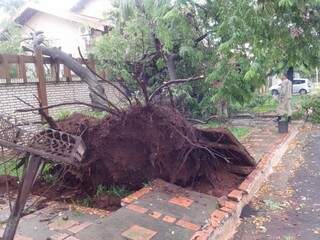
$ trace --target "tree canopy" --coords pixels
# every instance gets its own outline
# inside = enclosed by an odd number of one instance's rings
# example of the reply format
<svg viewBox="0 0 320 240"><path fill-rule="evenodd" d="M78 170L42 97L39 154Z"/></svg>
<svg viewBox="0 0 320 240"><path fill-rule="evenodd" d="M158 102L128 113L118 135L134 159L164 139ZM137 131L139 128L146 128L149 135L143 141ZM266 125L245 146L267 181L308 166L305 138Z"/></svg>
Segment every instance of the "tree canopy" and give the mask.
<svg viewBox="0 0 320 240"><path fill-rule="evenodd" d="M309 69L319 64L320 43L319 38L320 11L319 0L260 0L256 1L250 0L211 0L203 1L181 0L172 1L166 0L121 0L115 7L115 11L111 14L114 26L112 30L97 42L93 52L103 67L107 69L111 78L129 83L134 91L135 79L140 79L148 83L148 87L153 88L167 80L205 74L206 80L201 83L191 83L181 87L172 89L174 94L181 97L198 110L198 115L212 110L213 104L219 101L243 103L251 97L253 92L264 84L268 75L284 71L290 67L296 67L303 66Z"/></svg>

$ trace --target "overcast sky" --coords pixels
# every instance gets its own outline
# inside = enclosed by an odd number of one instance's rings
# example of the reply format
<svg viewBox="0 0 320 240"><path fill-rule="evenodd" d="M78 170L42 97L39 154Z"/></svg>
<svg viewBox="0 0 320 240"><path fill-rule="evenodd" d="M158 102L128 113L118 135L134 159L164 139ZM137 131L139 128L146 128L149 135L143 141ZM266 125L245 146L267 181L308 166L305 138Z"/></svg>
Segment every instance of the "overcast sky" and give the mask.
<svg viewBox="0 0 320 240"><path fill-rule="evenodd" d="M71 8L77 1L78 0L38 0L39 4L47 7L48 8L56 9L67 10Z"/></svg>

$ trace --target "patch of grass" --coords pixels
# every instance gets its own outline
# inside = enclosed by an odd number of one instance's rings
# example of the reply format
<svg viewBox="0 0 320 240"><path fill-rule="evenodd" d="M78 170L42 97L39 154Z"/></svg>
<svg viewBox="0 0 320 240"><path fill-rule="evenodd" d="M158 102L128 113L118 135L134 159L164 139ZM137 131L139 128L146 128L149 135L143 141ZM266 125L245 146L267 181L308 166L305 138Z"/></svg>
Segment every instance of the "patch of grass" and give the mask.
<svg viewBox="0 0 320 240"><path fill-rule="evenodd" d="M271 210L274 211L283 209L283 205L280 202L274 201L270 199L267 199L263 201L266 206Z"/></svg>
<svg viewBox="0 0 320 240"><path fill-rule="evenodd" d="M74 112L75 111L69 110L64 110L56 112L53 116L54 119L58 121L62 121L70 117Z"/></svg>
<svg viewBox="0 0 320 240"><path fill-rule="evenodd" d="M16 169L17 161L19 160L14 159L2 164L0 164L0 175L6 175L6 174L11 176L15 176L20 178L22 175L23 170L23 166L19 167L21 168Z"/></svg>
<svg viewBox="0 0 320 240"><path fill-rule="evenodd" d="M63 111L59 111L54 114L53 113L53 118L58 121L62 121L70 117L73 113L78 112L76 111L70 110L61 110ZM101 119L105 117L106 116L106 112L102 112L90 110L81 110L83 111L78 111L81 115L82 113L83 115L97 119Z"/></svg>
<svg viewBox="0 0 320 240"><path fill-rule="evenodd" d="M102 112L89 110L84 110L86 111L81 111L81 113L87 116L97 119L101 119L105 117L106 116L106 112Z"/></svg>
<svg viewBox="0 0 320 240"><path fill-rule="evenodd" d="M199 125L199 127L204 128L214 128L223 127L229 129L234 136L238 139L241 139L247 136L250 132L250 128L246 127L235 127L229 126L225 124L218 121L210 121L209 123L201 125Z"/></svg>
<svg viewBox="0 0 320 240"><path fill-rule="evenodd" d="M57 179L56 178L52 173L52 171L54 167L54 165L50 163L46 163L42 171L41 178L45 183L50 185L54 183Z"/></svg>
<svg viewBox="0 0 320 240"><path fill-rule="evenodd" d="M121 198L123 198L131 194L131 191L130 191L123 186L119 186L113 185L109 187L103 186L104 185L99 185L97 188L96 192L96 196L106 195L113 196Z"/></svg>
<svg viewBox="0 0 320 240"><path fill-rule="evenodd" d="M250 132L250 128L246 127L230 127L229 129L237 139L241 139L247 136Z"/></svg>

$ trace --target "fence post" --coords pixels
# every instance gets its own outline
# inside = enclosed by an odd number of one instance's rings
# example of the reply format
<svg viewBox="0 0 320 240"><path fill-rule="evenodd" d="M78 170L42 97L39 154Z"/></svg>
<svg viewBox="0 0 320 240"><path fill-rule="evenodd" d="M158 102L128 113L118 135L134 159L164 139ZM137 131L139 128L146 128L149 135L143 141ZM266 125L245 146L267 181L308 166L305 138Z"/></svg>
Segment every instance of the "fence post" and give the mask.
<svg viewBox="0 0 320 240"><path fill-rule="evenodd" d="M54 62L50 64L51 72L51 77L57 84L60 80L60 65L57 61L57 63Z"/></svg>
<svg viewBox="0 0 320 240"><path fill-rule="evenodd" d="M19 74L19 78L22 78L24 83L27 83L27 79L26 70L25 64L23 56L19 55L18 58L18 62Z"/></svg>
<svg viewBox="0 0 320 240"><path fill-rule="evenodd" d="M64 65L63 64L64 68L64 76L66 77L66 81L69 82L73 81L72 80L71 70L67 67ZM72 57L71 53L70 56Z"/></svg>
<svg viewBox="0 0 320 240"><path fill-rule="evenodd" d="M47 95L46 88L46 80L44 67L44 63L41 49L37 48L35 51L35 64L37 76L39 81L38 84L38 97L42 108L43 107L47 107L48 105ZM47 109L43 111L46 112L44 113L48 114L48 109Z"/></svg>
<svg viewBox="0 0 320 240"><path fill-rule="evenodd" d="M11 83L10 72L10 67L7 60L5 55L0 55L0 60L3 67L3 72L6 80L6 84L10 84Z"/></svg>

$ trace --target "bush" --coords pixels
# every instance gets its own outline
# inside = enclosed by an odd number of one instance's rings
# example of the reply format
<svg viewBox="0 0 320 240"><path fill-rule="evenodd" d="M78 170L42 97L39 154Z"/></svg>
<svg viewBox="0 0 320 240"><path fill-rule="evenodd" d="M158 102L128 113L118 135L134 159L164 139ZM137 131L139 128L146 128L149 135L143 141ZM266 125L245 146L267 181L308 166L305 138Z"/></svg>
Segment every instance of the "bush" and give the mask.
<svg viewBox="0 0 320 240"><path fill-rule="evenodd" d="M238 104L232 104L231 107L231 111L234 112L244 112L263 113L276 111L277 105L278 107L278 103L272 96L268 95L256 94L255 95L249 102L242 105Z"/></svg>
<svg viewBox="0 0 320 240"><path fill-rule="evenodd" d="M302 107L307 115L308 115L311 122L316 123L320 123L320 97L319 95L315 95L308 98L305 98L302 104Z"/></svg>

